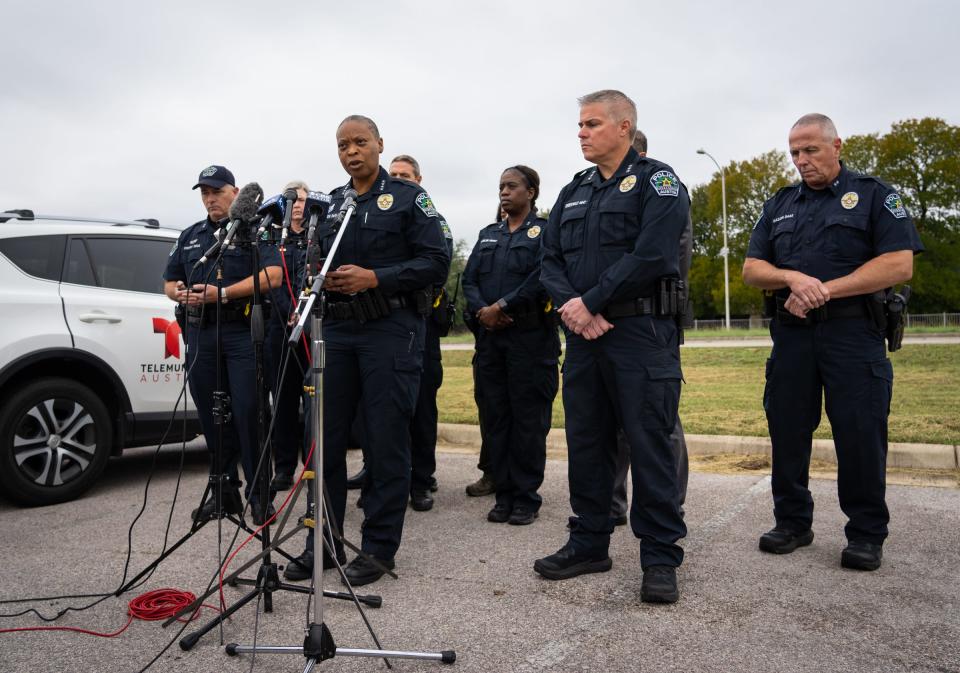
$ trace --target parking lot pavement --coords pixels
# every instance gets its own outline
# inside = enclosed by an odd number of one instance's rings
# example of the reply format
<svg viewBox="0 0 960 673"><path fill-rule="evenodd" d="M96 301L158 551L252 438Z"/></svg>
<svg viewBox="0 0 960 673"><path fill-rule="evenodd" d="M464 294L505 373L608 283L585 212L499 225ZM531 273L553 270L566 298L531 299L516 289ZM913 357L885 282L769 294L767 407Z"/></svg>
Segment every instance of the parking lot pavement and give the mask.
<svg viewBox="0 0 960 673"><path fill-rule="evenodd" d="M915 671L960 673L960 490L898 486L887 489L892 521L883 567L872 574L840 569L843 523L833 481L814 480L811 485L817 503L814 544L785 557L757 552L757 536L772 525L769 480L762 477L692 473L686 512L690 533L684 542L687 558L680 571L681 600L670 607L640 603L637 542L627 528L617 528L611 547L613 570L557 583L538 577L531 562L563 544L568 506L565 461L548 461L542 514L535 524L523 528L485 522L493 498L466 498L462 488L476 478L476 456L446 452L439 456L437 505L431 512L408 512L403 544L397 557L398 580L385 578L360 590L383 596L383 608L366 612L385 648L410 651L456 650L458 659L451 668L438 663L393 659L395 671L588 671L592 672ZM0 599L113 591L122 575L128 526L140 509L151 452L141 449L111 464L105 477L89 496L72 503L29 510L0 504ZM0 633L0 672L15 673L82 670L103 673L139 670L176 635L176 627L137 621L113 640L62 632ZM57 622L110 632L126 623L126 603L136 594L165 586L201 593L217 566L216 525L208 525L172 556L139 589ZM133 569L139 570L159 553L177 474L178 454L165 450L151 488L149 504L134 533ZM174 644L153 666L153 671L248 671L252 656L227 657L215 629L187 653ZM305 595L274 593L273 612L259 615L258 644L300 645L308 607ZM204 484L206 458L202 450L190 451L173 517L173 538L185 531ZM339 647L373 647L352 604L328 599L324 601L325 619ZM252 643L257 613L252 602L224 625L224 642ZM259 671L302 671L303 656L258 654L252 668ZM382 660L339 656L316 668L349 671L385 670ZM351 491L346 534L357 542L361 515ZM46 615L84 601L45 600L33 605ZM0 619L0 628L42 625L35 616ZM241 589L226 587L228 604L243 594ZM17 612L24 604L4 604L0 613ZM328 571L326 588L339 588ZM301 540L286 549L299 554Z"/></svg>

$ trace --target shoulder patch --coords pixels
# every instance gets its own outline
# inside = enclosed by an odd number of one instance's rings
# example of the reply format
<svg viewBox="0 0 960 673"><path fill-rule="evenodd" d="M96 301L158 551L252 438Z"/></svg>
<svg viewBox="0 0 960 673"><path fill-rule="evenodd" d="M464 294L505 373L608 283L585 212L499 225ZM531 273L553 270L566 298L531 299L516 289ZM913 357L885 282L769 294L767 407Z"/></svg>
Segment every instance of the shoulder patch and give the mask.
<svg viewBox="0 0 960 673"><path fill-rule="evenodd" d="M900 219L906 218L907 216L906 210L899 195L896 193L891 193L884 199L884 205L887 209L895 218Z"/></svg>
<svg viewBox="0 0 960 673"><path fill-rule="evenodd" d="M441 216L440 221L440 226L445 238L452 239L452 233L448 224L445 219L444 220Z"/></svg>
<svg viewBox="0 0 960 673"><path fill-rule="evenodd" d="M424 213L428 217L438 217L438 213L434 205L430 196L426 192L421 192L416 198L415 203Z"/></svg>
<svg viewBox="0 0 960 673"><path fill-rule="evenodd" d="M666 196L677 197L679 193L679 180L670 170L659 170L650 178L650 182L660 197Z"/></svg>

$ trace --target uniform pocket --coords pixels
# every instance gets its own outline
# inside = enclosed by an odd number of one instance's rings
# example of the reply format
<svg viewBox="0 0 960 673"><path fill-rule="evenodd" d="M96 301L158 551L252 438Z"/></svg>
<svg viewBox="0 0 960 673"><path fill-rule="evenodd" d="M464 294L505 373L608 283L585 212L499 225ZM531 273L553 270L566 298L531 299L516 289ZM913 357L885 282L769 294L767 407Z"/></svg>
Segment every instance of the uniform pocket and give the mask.
<svg viewBox="0 0 960 673"><path fill-rule="evenodd" d="M878 418L886 418L889 414L892 395L893 375L892 363L888 358L881 361L870 363L872 390L872 407L874 416Z"/></svg>
<svg viewBox="0 0 960 673"><path fill-rule="evenodd" d="M415 409L421 375L422 360L418 352L394 356L394 399L398 407L404 415L412 416Z"/></svg>
<svg viewBox="0 0 960 673"><path fill-rule="evenodd" d="M826 251L831 258L862 263L873 257L872 246L868 231L868 219L866 215L839 214L826 217Z"/></svg>
<svg viewBox="0 0 960 673"><path fill-rule="evenodd" d="M586 208L574 208L562 213L560 221L560 235L561 249L563 253L574 252L580 252L584 244L585 232L585 220Z"/></svg>
<svg viewBox="0 0 960 673"><path fill-rule="evenodd" d="M775 225L771 233L771 237L775 254L775 262L781 263L789 259L793 246L793 240L796 224L795 220L791 218L783 221Z"/></svg>
<svg viewBox="0 0 960 673"><path fill-rule="evenodd" d="M650 365L645 366L647 377L640 419L641 426L648 429L660 429L671 430L675 427L679 402L681 374L679 364L672 364Z"/></svg>

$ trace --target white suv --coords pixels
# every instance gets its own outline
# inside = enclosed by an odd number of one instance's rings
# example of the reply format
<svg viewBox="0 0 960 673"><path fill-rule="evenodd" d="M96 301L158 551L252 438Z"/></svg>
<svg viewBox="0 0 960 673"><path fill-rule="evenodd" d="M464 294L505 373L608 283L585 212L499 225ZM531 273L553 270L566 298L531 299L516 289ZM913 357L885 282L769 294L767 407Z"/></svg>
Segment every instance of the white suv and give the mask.
<svg viewBox="0 0 960 673"><path fill-rule="evenodd" d="M124 447L157 444L163 437L168 443L194 437L199 432L195 409L185 412L183 399L174 417L184 378L183 344L173 305L162 291L165 262L180 231L159 226L156 221L120 221L42 216L23 210L0 213L0 494L17 503L31 505L49 504L74 499L95 483L110 455L118 455Z"/></svg>

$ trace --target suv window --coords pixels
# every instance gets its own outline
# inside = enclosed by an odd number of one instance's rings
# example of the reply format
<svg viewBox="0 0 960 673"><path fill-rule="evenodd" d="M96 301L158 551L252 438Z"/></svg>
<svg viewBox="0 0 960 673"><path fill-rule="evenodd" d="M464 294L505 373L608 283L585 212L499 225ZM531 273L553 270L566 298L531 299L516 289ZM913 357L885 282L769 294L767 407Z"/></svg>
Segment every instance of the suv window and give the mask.
<svg viewBox="0 0 960 673"><path fill-rule="evenodd" d="M30 236L6 238L0 239L0 251L23 271L33 276L59 282L66 240L66 235L51 235L49 236Z"/></svg>
<svg viewBox="0 0 960 673"><path fill-rule="evenodd" d="M76 238L72 240L66 275L67 282L116 289L163 294L163 274L171 247L170 240L133 238L88 237L84 239Z"/></svg>

